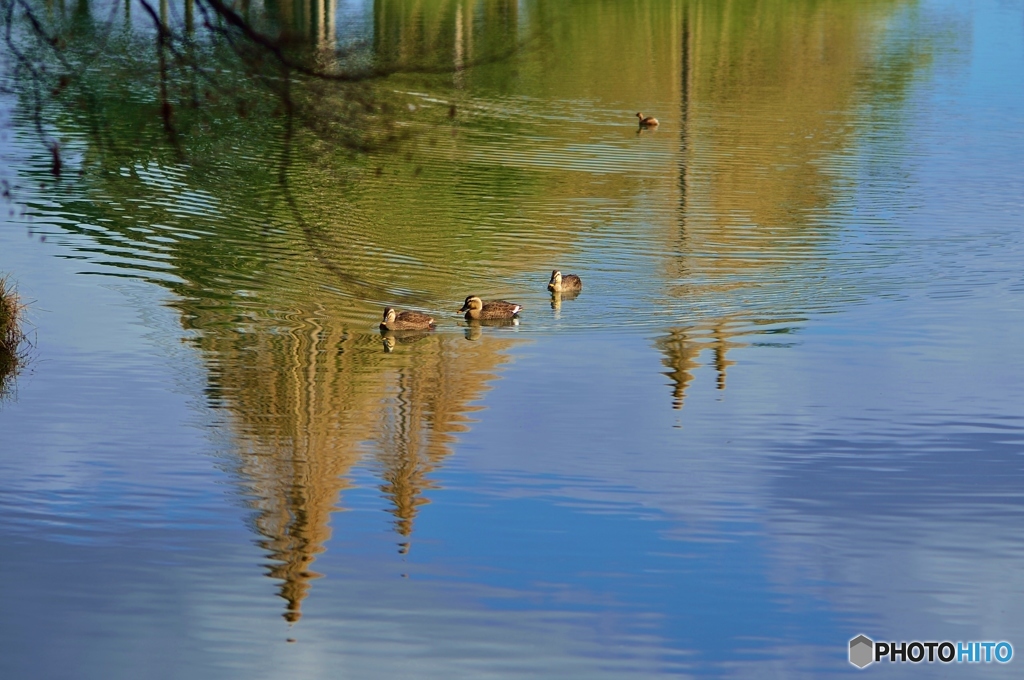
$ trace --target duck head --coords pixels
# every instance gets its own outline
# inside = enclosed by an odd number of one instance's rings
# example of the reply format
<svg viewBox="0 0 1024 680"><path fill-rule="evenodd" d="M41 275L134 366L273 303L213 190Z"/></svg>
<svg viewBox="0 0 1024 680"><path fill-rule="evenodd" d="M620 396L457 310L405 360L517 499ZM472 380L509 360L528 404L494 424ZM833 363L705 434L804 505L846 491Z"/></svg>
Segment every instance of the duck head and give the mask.
<svg viewBox="0 0 1024 680"><path fill-rule="evenodd" d="M471 295L466 298L463 307L459 311L460 313L472 310L479 310L483 308L483 302L479 296Z"/></svg>

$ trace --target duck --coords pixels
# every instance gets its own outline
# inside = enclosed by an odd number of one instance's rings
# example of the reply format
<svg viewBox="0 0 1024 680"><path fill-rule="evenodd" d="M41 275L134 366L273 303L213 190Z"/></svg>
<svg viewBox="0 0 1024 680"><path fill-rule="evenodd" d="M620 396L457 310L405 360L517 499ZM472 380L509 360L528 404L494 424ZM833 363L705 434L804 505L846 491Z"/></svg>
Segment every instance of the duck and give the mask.
<svg viewBox="0 0 1024 680"><path fill-rule="evenodd" d="M579 276L574 274L562 275L561 271L555 270L551 273L551 278L547 287L549 291L556 292L567 292L580 291L582 287L582 282Z"/></svg>
<svg viewBox="0 0 1024 680"><path fill-rule="evenodd" d="M652 117L645 117L642 113L638 112L636 115L639 120L639 125L642 127L651 127L658 126L659 122L656 118Z"/></svg>
<svg viewBox="0 0 1024 680"><path fill-rule="evenodd" d="M479 296L471 295L466 298L463 306L458 312L465 312L466 320L482 320L511 319L517 316L523 308L521 305L501 300L492 301L484 303Z"/></svg>
<svg viewBox="0 0 1024 680"><path fill-rule="evenodd" d="M387 306L384 310L383 319L380 325L380 330L432 330L434 327L434 319L428 315L420 312L412 311L404 311L399 313L394 309Z"/></svg>

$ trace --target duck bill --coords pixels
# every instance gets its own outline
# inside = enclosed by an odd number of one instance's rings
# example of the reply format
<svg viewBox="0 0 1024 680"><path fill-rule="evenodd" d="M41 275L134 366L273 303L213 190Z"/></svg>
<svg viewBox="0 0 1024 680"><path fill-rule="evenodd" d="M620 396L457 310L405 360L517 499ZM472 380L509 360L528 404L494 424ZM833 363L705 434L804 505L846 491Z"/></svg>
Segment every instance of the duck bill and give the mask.
<svg viewBox="0 0 1024 680"><path fill-rule="evenodd" d="M463 305L458 311L460 313L465 312L469 310L469 308L467 305Z"/></svg>

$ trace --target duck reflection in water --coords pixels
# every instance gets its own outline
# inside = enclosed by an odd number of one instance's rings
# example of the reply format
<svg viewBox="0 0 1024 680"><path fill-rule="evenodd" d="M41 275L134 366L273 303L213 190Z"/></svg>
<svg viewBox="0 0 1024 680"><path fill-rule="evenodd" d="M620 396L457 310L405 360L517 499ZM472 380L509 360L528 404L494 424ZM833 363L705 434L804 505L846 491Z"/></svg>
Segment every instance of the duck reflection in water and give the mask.
<svg viewBox="0 0 1024 680"><path fill-rule="evenodd" d="M578 298L580 293L579 291L571 291L567 292L551 292L551 308L557 312L561 310L561 303L564 301L572 301Z"/></svg>
<svg viewBox="0 0 1024 680"><path fill-rule="evenodd" d="M465 339L473 341L478 340L482 334L482 329L484 326L493 327L518 327L520 322L518 318L510 318L507 319L469 320L465 329Z"/></svg>
<svg viewBox="0 0 1024 680"><path fill-rule="evenodd" d="M432 331L426 330L393 331L382 327L380 331L384 350L387 354L393 352L398 344L407 345L419 342L430 335Z"/></svg>

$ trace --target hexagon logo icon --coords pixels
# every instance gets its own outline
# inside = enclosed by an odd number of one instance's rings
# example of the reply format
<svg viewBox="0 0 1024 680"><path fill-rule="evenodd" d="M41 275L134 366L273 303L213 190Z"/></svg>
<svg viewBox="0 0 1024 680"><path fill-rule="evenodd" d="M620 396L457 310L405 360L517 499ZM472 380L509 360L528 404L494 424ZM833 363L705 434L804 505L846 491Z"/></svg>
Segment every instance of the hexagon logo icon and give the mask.
<svg viewBox="0 0 1024 680"><path fill-rule="evenodd" d="M874 654L873 649L874 645L873 641L864 635L859 635L849 641L849 659L850 663L861 669L872 663L874 659Z"/></svg>

